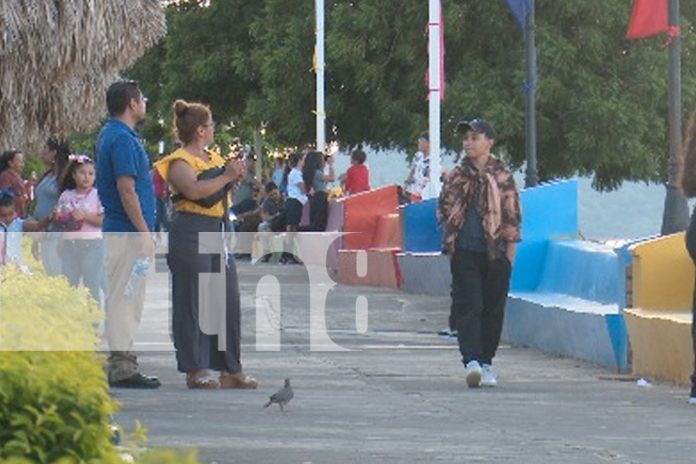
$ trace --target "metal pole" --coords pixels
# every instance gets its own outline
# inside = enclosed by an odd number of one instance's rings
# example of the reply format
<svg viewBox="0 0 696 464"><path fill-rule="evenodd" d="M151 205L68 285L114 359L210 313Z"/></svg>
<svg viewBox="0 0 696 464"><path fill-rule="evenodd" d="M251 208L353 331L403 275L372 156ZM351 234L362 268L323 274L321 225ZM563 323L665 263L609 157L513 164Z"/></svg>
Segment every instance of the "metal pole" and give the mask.
<svg viewBox="0 0 696 464"><path fill-rule="evenodd" d="M679 174L682 162L681 149L682 134L681 107L681 36L677 35L672 41L669 47L669 130L670 138L669 142L670 152L666 198L661 233L665 235L687 230L689 213L687 201L678 186ZM678 27L680 23L680 13L679 0L669 0L669 27Z"/></svg>
<svg viewBox="0 0 696 464"><path fill-rule="evenodd" d="M264 156L263 151L263 132L260 127L255 130L254 143L256 156L255 173L256 180L263 181Z"/></svg>
<svg viewBox="0 0 696 464"><path fill-rule="evenodd" d="M326 147L325 120L326 116L325 111L325 30L325 19L324 0L315 0L316 12L316 114L316 147L317 151L324 152Z"/></svg>
<svg viewBox="0 0 696 464"><path fill-rule="evenodd" d="M530 9L527 13L526 20L525 36L526 40L526 83L525 87L526 95L526 109L525 116L526 138L526 156L527 164L525 184L526 187L533 187L538 184L537 159L537 138L536 115L536 90L538 78L537 59L537 53L535 41L535 0L529 0Z"/></svg>
<svg viewBox="0 0 696 464"><path fill-rule="evenodd" d="M438 198L441 188L440 178L441 170L440 147L440 110L441 100L440 77L440 35L441 31L440 0L429 0L429 105L430 179L428 198Z"/></svg>

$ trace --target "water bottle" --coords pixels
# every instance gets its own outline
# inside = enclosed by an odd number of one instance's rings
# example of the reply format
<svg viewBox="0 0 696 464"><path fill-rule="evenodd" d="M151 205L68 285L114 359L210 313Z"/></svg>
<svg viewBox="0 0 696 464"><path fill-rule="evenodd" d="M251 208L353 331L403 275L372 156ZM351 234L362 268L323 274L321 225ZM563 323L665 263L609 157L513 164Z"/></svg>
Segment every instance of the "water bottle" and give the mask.
<svg viewBox="0 0 696 464"><path fill-rule="evenodd" d="M134 263L127 283L125 287L124 294L127 298L131 298L136 294L143 283L148 273L150 265L149 260L145 258L138 258Z"/></svg>

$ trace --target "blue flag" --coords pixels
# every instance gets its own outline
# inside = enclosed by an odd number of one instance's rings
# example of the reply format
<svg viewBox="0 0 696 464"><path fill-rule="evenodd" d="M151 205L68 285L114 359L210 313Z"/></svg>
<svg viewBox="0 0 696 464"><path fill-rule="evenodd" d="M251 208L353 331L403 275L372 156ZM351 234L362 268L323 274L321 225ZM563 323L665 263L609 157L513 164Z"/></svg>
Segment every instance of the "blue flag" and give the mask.
<svg viewBox="0 0 696 464"><path fill-rule="evenodd" d="M506 0L507 3L514 17L520 28L524 31L526 30L526 20L528 12L532 10L532 2L535 0Z"/></svg>

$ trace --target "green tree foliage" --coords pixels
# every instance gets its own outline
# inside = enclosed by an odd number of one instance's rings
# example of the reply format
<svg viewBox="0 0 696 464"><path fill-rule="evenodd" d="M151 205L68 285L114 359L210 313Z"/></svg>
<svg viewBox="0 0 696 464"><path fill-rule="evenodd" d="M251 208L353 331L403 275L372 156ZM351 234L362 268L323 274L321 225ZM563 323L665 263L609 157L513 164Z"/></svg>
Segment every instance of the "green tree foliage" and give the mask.
<svg viewBox="0 0 696 464"><path fill-rule="evenodd" d="M537 0L537 36L540 79L537 85L540 176L544 179L577 174L594 175L597 189L614 189L624 180L664 181L667 161L667 51L662 48L664 37L632 42L624 38L632 3L625 0L587 0L579 1ZM171 102L178 97L210 103L217 121L234 121L234 128L223 128L250 141L253 129L267 121L269 142L276 145L300 145L314 141L315 99L313 64L314 32L314 2L306 0L265 0L243 1L213 0L209 2L187 2L169 7L167 37L128 73L139 80L152 102L151 111L171 125ZM424 79L427 63L427 2L395 0L326 0L327 124L329 136L348 146L366 142L375 147L412 149L417 133L427 128L427 90ZM521 33L503 1L445 0L447 90L443 110L443 142L447 148L459 150L461 142L452 131L458 118L480 114L492 120L499 132L498 148L517 166L524 162L524 45ZM696 2L682 2L684 62L688 64L696 52L696 34L691 24L696 20ZM696 98L696 68L683 66L685 115ZM164 127L145 131L147 137L160 136Z"/></svg>
<svg viewBox="0 0 696 464"><path fill-rule="evenodd" d="M405 2L397 0L365 0L358 2L334 2L327 25L327 40L329 87L329 118L336 126L339 139L353 145L366 140L376 146L402 148L412 143L427 126L427 88L424 81L427 64L427 46L426 25L428 18L427 2Z"/></svg>
<svg viewBox="0 0 696 464"><path fill-rule="evenodd" d="M252 33L257 39L257 48L251 52L254 62L258 65L260 91L250 102L250 117L257 121L267 121L269 140L275 144L298 146L312 141L315 137L315 117L313 111L315 107L315 75L313 71L313 55L315 36L314 11L314 3L303 0L264 0L262 14L254 20L250 27Z"/></svg>
<svg viewBox="0 0 696 464"><path fill-rule="evenodd" d="M216 119L222 140L228 140L224 133L234 126L243 132L249 128L249 102L259 91L258 67L252 61L257 45L250 26L254 19L260 17L263 1L212 1L208 7L203 7L204 2L188 1L169 6L167 13L168 33L164 40L150 50L127 74L140 82L144 93L148 98L148 120L143 128L143 134L149 140L172 139L172 102L178 98L209 104Z"/></svg>

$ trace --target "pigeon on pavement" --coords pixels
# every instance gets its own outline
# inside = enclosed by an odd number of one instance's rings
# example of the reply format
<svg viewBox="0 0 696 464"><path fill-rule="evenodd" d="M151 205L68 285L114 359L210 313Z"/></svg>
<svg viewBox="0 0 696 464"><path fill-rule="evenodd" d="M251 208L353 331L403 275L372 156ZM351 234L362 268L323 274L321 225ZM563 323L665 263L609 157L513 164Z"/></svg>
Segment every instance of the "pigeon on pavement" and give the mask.
<svg viewBox="0 0 696 464"><path fill-rule="evenodd" d="M288 404L294 397L294 393L292 388L290 384L290 379L286 377L284 387L269 397L269 401L264 405L264 409L275 403L279 405L281 411L284 411L284 406Z"/></svg>

